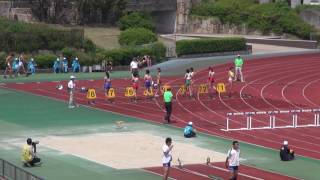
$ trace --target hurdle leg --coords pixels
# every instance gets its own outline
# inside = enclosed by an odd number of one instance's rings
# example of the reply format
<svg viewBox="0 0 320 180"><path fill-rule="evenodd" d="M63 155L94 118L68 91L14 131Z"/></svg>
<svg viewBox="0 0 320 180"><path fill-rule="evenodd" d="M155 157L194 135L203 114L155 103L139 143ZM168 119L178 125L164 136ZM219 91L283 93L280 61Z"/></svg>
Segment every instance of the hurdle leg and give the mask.
<svg viewBox="0 0 320 180"><path fill-rule="evenodd" d="M269 128L272 129L272 119L273 119L271 115L269 117Z"/></svg>
<svg viewBox="0 0 320 180"><path fill-rule="evenodd" d="M229 117L227 117L227 124L226 131L229 131Z"/></svg>
<svg viewBox="0 0 320 180"><path fill-rule="evenodd" d="M276 126L275 125L275 115L273 115L272 118L272 128L273 130Z"/></svg>
<svg viewBox="0 0 320 180"><path fill-rule="evenodd" d="M252 118L253 117L249 116L249 130L251 130L252 126Z"/></svg>
<svg viewBox="0 0 320 180"><path fill-rule="evenodd" d="M247 119L247 128L245 129L250 130L251 130L251 117L249 116L248 115L246 121Z"/></svg>

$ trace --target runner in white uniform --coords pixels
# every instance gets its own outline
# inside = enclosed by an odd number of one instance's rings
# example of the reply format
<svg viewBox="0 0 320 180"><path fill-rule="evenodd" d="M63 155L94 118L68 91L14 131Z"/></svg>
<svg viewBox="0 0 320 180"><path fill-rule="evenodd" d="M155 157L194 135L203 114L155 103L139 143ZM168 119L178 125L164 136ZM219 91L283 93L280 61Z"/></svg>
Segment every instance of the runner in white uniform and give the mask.
<svg viewBox="0 0 320 180"><path fill-rule="evenodd" d="M163 180L167 180L168 178L171 165L172 158L171 151L173 147L172 143L172 139L170 138L166 138L166 139L165 143L162 148L163 152L162 165L163 163L164 173Z"/></svg>
<svg viewBox="0 0 320 180"><path fill-rule="evenodd" d="M238 141L233 141L233 145L231 149L230 148L227 154L226 163L225 161L226 168L228 168L229 169L231 174L230 175L230 180L237 180L238 173L238 169L240 164L240 150Z"/></svg>

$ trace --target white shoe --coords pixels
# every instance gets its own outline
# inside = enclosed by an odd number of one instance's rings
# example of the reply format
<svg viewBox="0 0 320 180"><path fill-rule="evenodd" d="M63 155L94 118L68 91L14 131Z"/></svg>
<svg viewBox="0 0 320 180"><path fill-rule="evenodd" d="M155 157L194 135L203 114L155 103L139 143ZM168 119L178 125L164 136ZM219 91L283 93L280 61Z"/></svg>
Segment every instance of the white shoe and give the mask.
<svg viewBox="0 0 320 180"><path fill-rule="evenodd" d="M75 108L75 106L69 106L69 109L71 109Z"/></svg>

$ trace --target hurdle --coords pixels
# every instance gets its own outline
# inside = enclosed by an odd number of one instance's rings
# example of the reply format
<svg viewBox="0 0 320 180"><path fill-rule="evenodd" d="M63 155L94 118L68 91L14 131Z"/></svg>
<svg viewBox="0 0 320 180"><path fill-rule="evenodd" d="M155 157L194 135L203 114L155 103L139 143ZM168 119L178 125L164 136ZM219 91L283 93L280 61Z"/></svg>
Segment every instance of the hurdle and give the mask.
<svg viewBox="0 0 320 180"><path fill-rule="evenodd" d="M320 109L300 109L298 110L291 110L269 111L248 112L244 112L227 113L226 120L226 128L223 128L219 130L226 131L234 131L249 130L270 129L292 128L311 127L320 127ZM269 116L268 121L266 126L261 126L253 127L252 123L253 119L253 118L258 115L265 115ZM298 118L301 113L313 113L314 116L313 123L305 124L299 124L299 118ZM277 118L275 117L280 114L286 114L292 117L291 123L287 125L276 125ZM244 126L237 128L232 128L231 129L230 124L232 121L232 117L236 117L243 116L244 116L246 121Z"/></svg>

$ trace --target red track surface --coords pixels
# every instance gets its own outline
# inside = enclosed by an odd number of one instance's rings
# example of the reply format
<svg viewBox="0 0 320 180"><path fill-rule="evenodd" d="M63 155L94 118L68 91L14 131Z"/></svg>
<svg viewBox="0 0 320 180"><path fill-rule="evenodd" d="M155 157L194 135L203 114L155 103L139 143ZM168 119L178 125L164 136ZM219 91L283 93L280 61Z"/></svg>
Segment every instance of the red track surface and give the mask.
<svg viewBox="0 0 320 180"><path fill-rule="evenodd" d="M227 179L229 178L228 170L224 168L224 163L216 163L208 165L205 164L187 165L182 168L175 167L171 168L170 173L170 177L179 180L207 180L209 179L209 175L213 175L220 178ZM287 180L296 179L291 177L290 177L259 170L255 168L247 166L241 165L239 171L240 172L239 177L240 180L245 180L243 179L250 180L260 180L264 179L281 180L285 179ZM149 168L145 168L145 170L153 172L159 174L163 174L163 170L162 167L153 167Z"/></svg>
<svg viewBox="0 0 320 180"><path fill-rule="evenodd" d="M292 129L283 129L240 131L224 132L219 129L226 127L226 113L231 112L256 111L297 109L304 108L318 108L320 105L320 94L316 93L320 86L320 73L319 69L320 61L320 54L308 54L295 56L279 57L249 61L246 62L244 72L246 83L234 83L234 89L233 98L216 97L214 101L205 96L201 96L194 100L190 100L177 94L177 89L174 89L176 96L173 106L173 126L182 127L191 119L194 123L196 129L205 133L231 139L235 139L246 142L271 148L278 149L284 140L288 140L291 146L298 154L319 159L320 159L320 152L316 150L320 148L320 135L319 128L312 128L312 127ZM77 82L78 88L82 86L96 88L98 97L95 107L110 111L132 116L159 123L163 123L164 112L161 98L154 101L150 101L143 98L140 91L141 100L137 103L130 103L129 99L123 96L124 87L130 86L130 80L120 79L112 82L116 90L117 96L115 104L106 103L102 89L103 80L95 81L81 81ZM6 87L63 100L67 100L69 95L64 91L57 91L55 86L61 82L48 82L44 83L12 84L3 85ZM231 64L225 64L214 67L217 82L226 82L227 78L227 74L226 70ZM207 82L207 70L196 72L194 85ZM162 79L163 81L177 87L183 83L183 77L171 77ZM298 118L301 124L313 122L312 115L306 114ZM278 119L277 123L282 124L290 124L292 118L288 116L282 115ZM268 124L268 118L253 119L253 126ZM80 93L76 93L77 101L82 104L86 104L85 94ZM235 126L245 126L241 119L233 119L231 124ZM248 94L253 98L243 98Z"/></svg>

